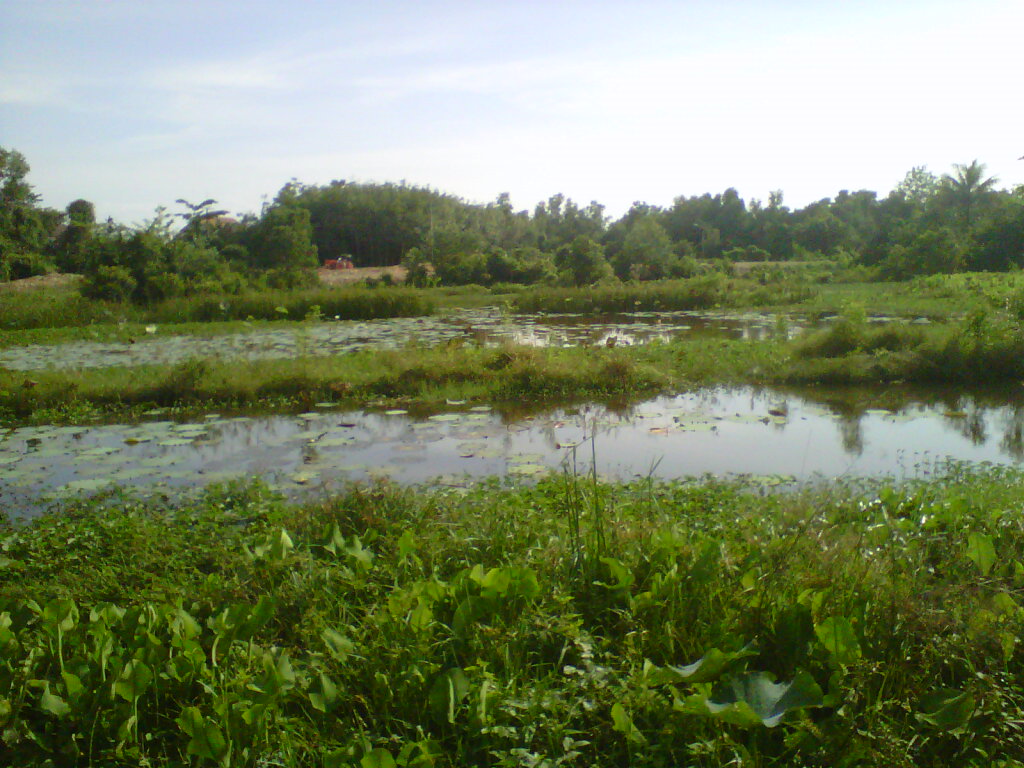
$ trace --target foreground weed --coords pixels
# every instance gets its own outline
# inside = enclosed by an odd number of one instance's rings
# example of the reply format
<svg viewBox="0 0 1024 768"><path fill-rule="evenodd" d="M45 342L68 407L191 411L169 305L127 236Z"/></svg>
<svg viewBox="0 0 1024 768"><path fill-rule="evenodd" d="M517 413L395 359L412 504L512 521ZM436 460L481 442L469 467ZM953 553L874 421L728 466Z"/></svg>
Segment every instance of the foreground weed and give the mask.
<svg viewBox="0 0 1024 768"><path fill-rule="evenodd" d="M467 489L358 487L317 504L292 505L260 485L229 485L176 507L109 492L0 535L0 751L7 764L380 766L531 765L1011 766L1024 751L1024 658L1018 641L1024 631L1024 531L1018 511L1024 476L1013 470L955 464L928 481L899 487L878 483L761 497L731 483L642 481L611 485L572 471L523 488L491 481Z"/></svg>

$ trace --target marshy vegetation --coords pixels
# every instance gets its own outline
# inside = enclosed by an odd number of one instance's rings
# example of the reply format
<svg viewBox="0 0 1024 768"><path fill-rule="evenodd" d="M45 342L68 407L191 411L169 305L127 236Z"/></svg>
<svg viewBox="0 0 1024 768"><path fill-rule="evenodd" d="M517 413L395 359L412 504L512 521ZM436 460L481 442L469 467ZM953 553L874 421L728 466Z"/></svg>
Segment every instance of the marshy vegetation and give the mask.
<svg viewBox="0 0 1024 768"><path fill-rule="evenodd" d="M567 465L553 474L537 459L512 479L407 488L385 480L345 485L304 501L283 497L267 484L267 473L180 497L159 485L145 497L118 487L106 457L141 444L208 450L215 426L255 410L292 415L302 486L333 469L357 419L335 424L342 409L421 415L426 425L402 450L452 438L460 459L492 450L479 428L491 407L578 408L613 400L620 406L705 385L805 385L827 402L829 384L972 384L1024 381L1024 290L1021 191L996 191L977 162L940 179L917 168L886 198L858 191L790 211L777 193L765 204L742 201L736 192L677 199L668 209L638 204L617 222L557 194L530 212L514 212L506 196L484 206L408 185L288 183L260 214L230 219L210 199L135 227L97 224L91 203L75 200L64 214L37 206L21 155L1 149L0 277L22 277L58 268L84 277L60 288L0 294L0 425L0 483L33 483L59 448L47 441L56 434L87 446L66 465L57 503L27 523L0 522L0 756L11 765L430 766L992 766L1021 768L1024 716L1024 536L1018 507L1024 479L1016 468L931 461L898 478L836 479L769 494L764 483L688 478L621 480L599 479L590 442L555 442ZM457 314L436 321L426 316L465 307L549 315L613 314L598 340L496 337ZM411 286L320 287L312 270L319 260L350 255L358 266L405 265ZM689 322L724 325L723 311L755 308L770 315L771 334L687 334ZM729 436L705 415L668 413L642 427L649 434ZM718 414L724 424L783 430L801 415L783 399L763 412ZM953 397L940 422L976 442L987 424ZM1020 409L1011 405L999 435L1013 461L1024 453ZM134 422L111 430L116 444L90 444L84 429L115 418ZM833 412L845 443L867 451L857 420ZM69 342L110 347L87 367ZM145 454L160 479L170 457ZM630 334L637 313L647 313L645 333Z"/></svg>
<svg viewBox="0 0 1024 768"><path fill-rule="evenodd" d="M321 502L291 506L256 483L213 489L200 501L177 507L112 495L70 505L30 527L3 533L4 580L0 589L0 711L10 763L294 765L767 765L1014 766L1024 750L1021 732L1022 535L1018 509L1024 483L1018 471L948 465L931 482L895 488L880 482L763 497L717 481L609 484L567 473L525 488L488 484L466 490L359 488Z"/></svg>

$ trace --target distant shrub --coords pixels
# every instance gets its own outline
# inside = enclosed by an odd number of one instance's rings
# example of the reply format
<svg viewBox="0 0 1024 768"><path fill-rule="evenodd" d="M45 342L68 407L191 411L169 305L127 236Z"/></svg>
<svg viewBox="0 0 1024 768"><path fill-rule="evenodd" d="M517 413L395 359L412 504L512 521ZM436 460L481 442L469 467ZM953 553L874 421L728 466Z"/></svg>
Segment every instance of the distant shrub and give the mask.
<svg viewBox="0 0 1024 768"><path fill-rule="evenodd" d="M138 283L127 268L119 266L100 265L88 275L82 285L81 289L83 296L91 299L107 301L122 302L128 301L136 289Z"/></svg>

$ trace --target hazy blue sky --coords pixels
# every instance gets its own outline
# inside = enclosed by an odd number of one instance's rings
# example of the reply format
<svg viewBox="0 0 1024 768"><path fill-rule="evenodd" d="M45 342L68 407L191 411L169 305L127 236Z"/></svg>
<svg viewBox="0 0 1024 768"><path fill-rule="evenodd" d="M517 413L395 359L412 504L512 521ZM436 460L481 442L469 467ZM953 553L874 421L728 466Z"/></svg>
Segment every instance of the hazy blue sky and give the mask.
<svg viewBox="0 0 1024 768"><path fill-rule="evenodd" d="M618 216L636 199L665 206L675 197L736 188L746 200L781 188L792 207L849 189L873 189L885 194L915 164L940 174L977 157L1009 188L1024 178L1024 61L1024 0L918 1L737 0L656 2L460 2L164 1L156 0L0 0L0 145L24 152L33 168L29 179L48 205L62 207L79 196L94 201L98 214L129 222L151 217L154 207L213 196L233 212L254 211L292 177L304 182L405 180L484 202L507 190L516 208L527 208L559 191L584 204L596 199Z"/></svg>

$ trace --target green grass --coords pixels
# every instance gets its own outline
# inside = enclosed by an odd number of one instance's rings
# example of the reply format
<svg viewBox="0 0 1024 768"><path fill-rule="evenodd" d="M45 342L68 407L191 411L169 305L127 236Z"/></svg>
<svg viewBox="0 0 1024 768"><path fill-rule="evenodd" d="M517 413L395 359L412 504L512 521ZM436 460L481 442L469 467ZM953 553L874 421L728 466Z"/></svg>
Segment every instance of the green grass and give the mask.
<svg viewBox="0 0 1024 768"><path fill-rule="evenodd" d="M172 366L89 369L69 372L51 369L28 373L0 370L0 420L73 420L84 415L121 414L155 407L210 408L258 408L289 407L330 401L352 406L395 404L437 407L449 400L548 403L615 398L636 399L663 392L681 392L699 385L748 383L783 384L902 382L976 384L1024 380L1024 332L1013 312L975 312L956 322L921 325L903 323L877 324L866 322L863 313L850 312L827 328L790 341L687 338L632 347L542 348L510 345L492 349L455 343L432 347L410 345L396 350L366 351L339 356L257 361L192 360Z"/></svg>
<svg viewBox="0 0 1024 768"><path fill-rule="evenodd" d="M592 348L542 349L509 345L497 348L446 345L435 347L410 346L394 350L356 352L343 356L254 361L193 360L173 366L89 369L70 372L48 369L28 373L0 371L0 412L7 419L64 420L82 412L122 413L156 406L231 407L272 407L308 404L326 400L353 405L416 403L427 407L441 405L448 400L545 402L642 396L704 383L753 377L764 380L781 365L784 348L777 344L753 344L741 341L717 340L698 343L653 344L634 348Z"/></svg>
<svg viewBox="0 0 1024 768"><path fill-rule="evenodd" d="M353 320L432 314L435 305L425 293L409 287L357 287L321 288L291 291L267 291L234 295L204 295L180 297L145 306L128 303L113 303L86 299L73 289L8 293L0 304L0 331L77 327L94 325L211 322L221 321L301 319L318 316L326 318Z"/></svg>
<svg viewBox="0 0 1024 768"><path fill-rule="evenodd" d="M25 527L0 533L0 722L8 765L465 766L577 765L718 766L890 766L904 768L1017 766L1024 751L1024 654L1018 642L1024 627L1024 530L1018 512L1024 477L1015 470L940 466L932 479L897 489L884 482L763 497L736 485L711 481L609 485L574 476L555 476L529 488L486 483L464 490L363 486L310 505L287 504L257 485L220 488L181 508L114 495L68 506Z"/></svg>
<svg viewBox="0 0 1024 768"><path fill-rule="evenodd" d="M721 273L707 276L681 280L605 285L583 288L537 289L517 294L511 298L512 307L518 312L574 313L604 313L646 311L673 311L706 309L718 307L752 307L779 304L793 304L805 301L816 294L815 287L801 281L784 281L768 287L754 280L726 279Z"/></svg>

